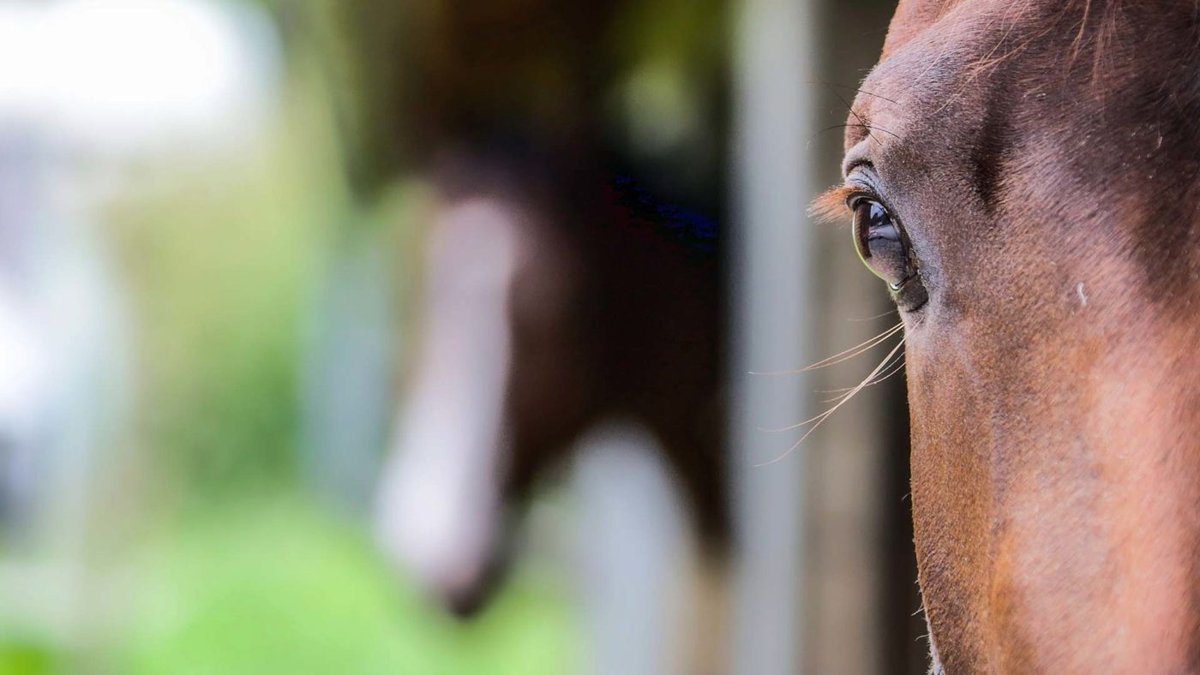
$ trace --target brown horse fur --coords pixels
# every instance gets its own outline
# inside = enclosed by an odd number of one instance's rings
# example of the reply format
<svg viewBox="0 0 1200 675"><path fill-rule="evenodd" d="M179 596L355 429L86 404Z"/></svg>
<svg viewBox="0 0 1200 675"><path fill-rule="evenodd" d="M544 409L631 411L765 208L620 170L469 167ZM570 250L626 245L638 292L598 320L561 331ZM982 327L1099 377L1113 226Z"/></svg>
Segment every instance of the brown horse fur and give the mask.
<svg viewBox="0 0 1200 675"><path fill-rule="evenodd" d="M912 436L912 494L919 573L937 672L1174 673L1200 671L1200 307L1200 3L1180 0L901 0L879 64L862 85L845 139L847 175L868 173L908 237L929 302L904 314Z"/></svg>

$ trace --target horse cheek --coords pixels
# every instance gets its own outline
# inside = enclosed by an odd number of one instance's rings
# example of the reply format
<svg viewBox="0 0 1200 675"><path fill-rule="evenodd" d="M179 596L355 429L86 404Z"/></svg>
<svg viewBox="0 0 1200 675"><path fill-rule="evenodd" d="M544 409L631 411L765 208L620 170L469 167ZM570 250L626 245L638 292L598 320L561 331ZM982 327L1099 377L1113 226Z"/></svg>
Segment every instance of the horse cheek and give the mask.
<svg viewBox="0 0 1200 675"><path fill-rule="evenodd" d="M992 669L982 625L973 619L986 611L988 581L986 577L991 493L988 459L979 440L987 430L973 420L980 419L967 366L954 358L953 350L925 349L915 339L908 352L910 413L912 418L912 502L917 560L924 607L946 672L984 672ZM937 354L936 359L925 359L925 353Z"/></svg>

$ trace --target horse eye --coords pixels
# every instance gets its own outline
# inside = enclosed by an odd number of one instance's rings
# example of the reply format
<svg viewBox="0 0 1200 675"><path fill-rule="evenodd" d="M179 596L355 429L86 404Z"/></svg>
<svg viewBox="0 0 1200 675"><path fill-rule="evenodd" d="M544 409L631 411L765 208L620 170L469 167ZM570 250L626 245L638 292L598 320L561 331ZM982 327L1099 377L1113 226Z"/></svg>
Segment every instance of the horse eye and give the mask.
<svg viewBox="0 0 1200 675"><path fill-rule="evenodd" d="M875 200L864 197L856 197L849 204L853 212L853 234L857 252L863 262L871 272L886 282L896 302L902 309L909 310L919 308L928 297L922 285L907 237L884 205Z"/></svg>

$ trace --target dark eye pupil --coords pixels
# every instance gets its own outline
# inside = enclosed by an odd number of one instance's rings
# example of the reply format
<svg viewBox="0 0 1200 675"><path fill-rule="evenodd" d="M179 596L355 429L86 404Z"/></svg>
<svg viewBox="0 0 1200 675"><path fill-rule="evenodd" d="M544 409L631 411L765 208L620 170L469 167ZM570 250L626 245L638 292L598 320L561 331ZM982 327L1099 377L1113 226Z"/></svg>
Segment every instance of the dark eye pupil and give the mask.
<svg viewBox="0 0 1200 675"><path fill-rule="evenodd" d="M923 305L928 297L924 287L920 280L908 241L897 222L881 203L867 198L860 198L850 203L854 216L854 239L858 253L864 264L877 276L886 282L893 298L902 309L911 310Z"/></svg>
<svg viewBox="0 0 1200 675"><path fill-rule="evenodd" d="M900 242L899 230L893 223L887 211L878 203L870 202L869 207L867 241L879 239L891 242Z"/></svg>
<svg viewBox="0 0 1200 675"><path fill-rule="evenodd" d="M854 222L855 237L861 257L866 262L877 254L903 254L903 246L899 229L886 209L879 202L864 200L854 205Z"/></svg>
<svg viewBox="0 0 1200 675"><path fill-rule="evenodd" d="M878 202L864 199L854 205L855 222L854 226L856 243L861 258L871 271L895 288L904 283L913 273L906 243L903 239L899 228L886 208Z"/></svg>

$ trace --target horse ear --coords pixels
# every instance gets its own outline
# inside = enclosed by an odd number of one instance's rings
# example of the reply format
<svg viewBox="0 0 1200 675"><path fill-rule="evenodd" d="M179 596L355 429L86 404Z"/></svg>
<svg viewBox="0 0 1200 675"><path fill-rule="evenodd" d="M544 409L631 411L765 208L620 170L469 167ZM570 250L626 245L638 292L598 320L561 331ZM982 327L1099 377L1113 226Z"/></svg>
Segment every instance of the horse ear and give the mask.
<svg viewBox="0 0 1200 675"><path fill-rule="evenodd" d="M900 0L888 31L883 50L881 61L886 58L923 31L935 23L964 0Z"/></svg>

